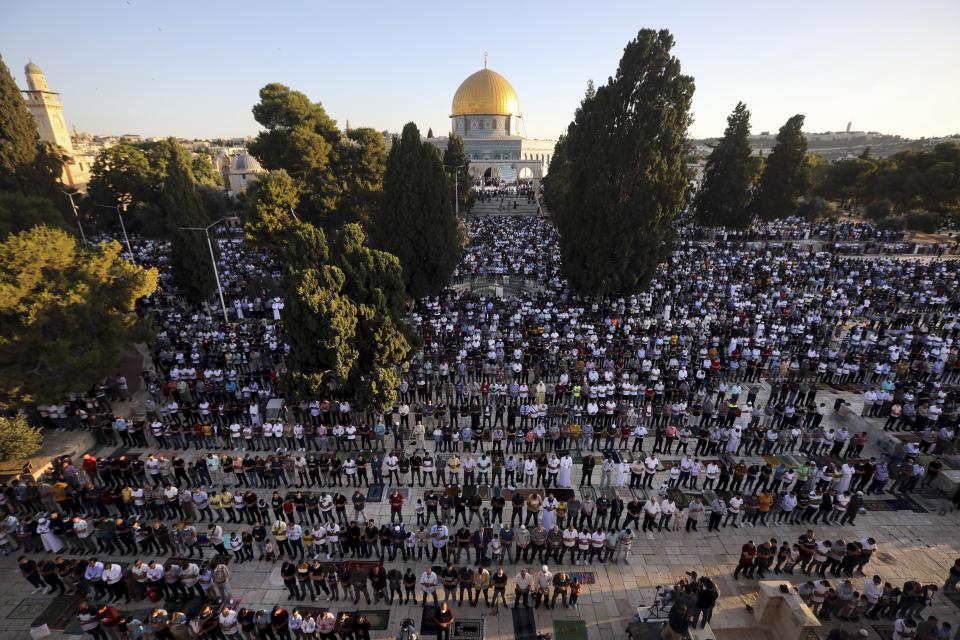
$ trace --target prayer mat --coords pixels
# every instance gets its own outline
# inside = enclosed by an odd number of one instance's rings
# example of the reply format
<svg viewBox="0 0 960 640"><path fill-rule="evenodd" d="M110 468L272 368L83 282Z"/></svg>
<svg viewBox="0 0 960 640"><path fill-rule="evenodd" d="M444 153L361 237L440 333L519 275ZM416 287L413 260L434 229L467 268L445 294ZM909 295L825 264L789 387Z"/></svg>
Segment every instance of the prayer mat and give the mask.
<svg viewBox="0 0 960 640"><path fill-rule="evenodd" d="M911 510L918 513L927 513L932 510L922 504L923 497L907 496L902 499L902 500L908 507Z"/></svg>
<svg viewBox="0 0 960 640"><path fill-rule="evenodd" d="M76 618L82 601L79 597L65 596L59 596L53 600L41 614L30 625L34 627L46 624L52 630L59 630L76 635L84 634Z"/></svg>
<svg viewBox="0 0 960 640"><path fill-rule="evenodd" d="M379 502L383 499L384 491L384 486L380 485L371 485L367 491L366 502L371 503L375 503Z"/></svg>
<svg viewBox="0 0 960 640"><path fill-rule="evenodd" d="M452 630L451 636L452 640L484 640L484 630L485 624L483 618L463 618L455 620Z"/></svg>
<svg viewBox="0 0 960 640"><path fill-rule="evenodd" d="M551 488L550 491L556 499L564 503L574 497L574 490L570 488Z"/></svg>
<svg viewBox="0 0 960 640"><path fill-rule="evenodd" d="M735 463L734 457L731 453L727 452L721 452L719 455L719 461L717 462L722 462L732 467ZM708 464L710 462L705 460L704 465Z"/></svg>
<svg viewBox="0 0 960 640"><path fill-rule="evenodd" d="M383 562L379 560L350 560L345 563L344 569L352 572L359 569L364 571L368 574L371 574L374 568L383 566Z"/></svg>
<svg viewBox="0 0 960 640"><path fill-rule="evenodd" d="M498 497L499 497L503 496L503 488L500 486L496 486L492 488L493 496Z"/></svg>
<svg viewBox="0 0 960 640"><path fill-rule="evenodd" d="M502 495L507 502L510 502L513 496L519 494L525 499L534 494L540 495L542 497L546 497L542 489L537 489L520 488L512 490L505 490Z"/></svg>
<svg viewBox="0 0 960 640"><path fill-rule="evenodd" d="M646 489L639 487L628 487L632 497L640 501L645 502L649 497Z"/></svg>
<svg viewBox="0 0 960 640"><path fill-rule="evenodd" d="M632 622L627 628L627 637L633 640L658 640L661 638L662 626L662 622Z"/></svg>
<svg viewBox="0 0 960 640"><path fill-rule="evenodd" d="M439 607L432 605L427 605L422 608L421 622L419 628L419 633L420 637L437 636L438 628L435 623L434 616L435 610Z"/></svg>
<svg viewBox="0 0 960 640"><path fill-rule="evenodd" d="M762 457L769 465L775 469L777 467L782 463L778 456L774 455L763 455Z"/></svg>
<svg viewBox="0 0 960 640"><path fill-rule="evenodd" d="M960 592L956 591L947 592L940 590L942 591L937 592L952 602L955 606L960 607Z"/></svg>
<svg viewBox="0 0 960 640"><path fill-rule="evenodd" d="M514 640L536 640L537 636L537 629L532 608L518 608L511 609L514 632Z"/></svg>
<svg viewBox="0 0 960 640"><path fill-rule="evenodd" d="M632 491L629 487L623 486L616 488L617 495L622 499L629 501L634 497Z"/></svg>
<svg viewBox="0 0 960 640"><path fill-rule="evenodd" d="M781 463L791 469L796 469L801 465L801 461L793 455L788 453L781 454L776 455L781 462Z"/></svg>
<svg viewBox="0 0 960 640"><path fill-rule="evenodd" d="M905 498L896 498L893 500L889 501L894 510L906 510L915 511L922 508L908 498L904 497ZM921 511L921 513L926 513L925 509Z"/></svg>
<svg viewBox="0 0 960 640"><path fill-rule="evenodd" d="M477 485L477 492L483 501L490 501L492 492L491 487L485 484L483 485Z"/></svg>
<svg viewBox="0 0 960 640"><path fill-rule="evenodd" d="M363 615L367 618L371 625L371 630L376 631L385 631L389 628L390 610L388 609L377 609L375 610L360 610L351 613L355 616Z"/></svg>
<svg viewBox="0 0 960 640"><path fill-rule="evenodd" d="M600 489L601 495L612 501L612 500L616 498L617 496L616 488L611 486L606 486Z"/></svg>
<svg viewBox="0 0 960 640"><path fill-rule="evenodd" d="M463 498L467 499L477 494L477 484L467 484L463 486Z"/></svg>
<svg viewBox="0 0 960 640"><path fill-rule="evenodd" d="M583 460L583 456L581 450L575 448L571 453L571 457L574 464L582 464Z"/></svg>
<svg viewBox="0 0 960 640"><path fill-rule="evenodd" d="M55 598L52 602L47 598L27 598L21 601L6 617L7 619L24 620L32 620L36 619L33 625L36 626L40 624L48 623L57 615L51 616L46 615L48 609L52 609L54 604L58 601L75 600L79 606L79 599L62 596ZM64 605L60 604L58 608L62 610Z"/></svg>
<svg viewBox="0 0 960 640"><path fill-rule="evenodd" d="M569 572L568 574L572 582L575 579L579 579L583 585L592 585L596 583L595 572Z"/></svg>
<svg viewBox="0 0 960 640"><path fill-rule="evenodd" d="M894 625L888 624L873 624L869 626L871 626L881 639L885 639L893 637Z"/></svg>
<svg viewBox="0 0 960 640"><path fill-rule="evenodd" d="M588 640L588 635L585 620L553 620L553 640Z"/></svg>
<svg viewBox="0 0 960 640"><path fill-rule="evenodd" d="M595 500L597 496L596 490L592 487L585 486L580 488L580 492L583 499L591 499Z"/></svg>
<svg viewBox="0 0 960 640"><path fill-rule="evenodd" d="M680 489L675 487L668 489L667 496L676 503L677 509L685 509L688 503L688 496Z"/></svg>
<svg viewBox="0 0 960 640"><path fill-rule="evenodd" d="M664 471L668 471L674 467L678 465L678 461L669 460L661 461L661 469Z"/></svg>
<svg viewBox="0 0 960 640"><path fill-rule="evenodd" d="M863 506L869 511L878 511L876 512L893 511L897 509L893 504L894 501L886 500L864 500Z"/></svg>
<svg viewBox="0 0 960 640"><path fill-rule="evenodd" d="M704 489L702 492L702 499L705 510L710 508L713 502L717 497L717 493L710 489Z"/></svg>

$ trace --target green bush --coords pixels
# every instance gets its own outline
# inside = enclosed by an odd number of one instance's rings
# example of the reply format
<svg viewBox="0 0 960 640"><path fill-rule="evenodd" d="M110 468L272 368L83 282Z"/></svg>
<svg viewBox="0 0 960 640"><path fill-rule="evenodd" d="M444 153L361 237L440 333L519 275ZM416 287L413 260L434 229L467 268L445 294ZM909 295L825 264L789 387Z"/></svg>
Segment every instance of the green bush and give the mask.
<svg viewBox="0 0 960 640"><path fill-rule="evenodd" d="M889 200L881 199L870 202L867 204L864 210L864 215L868 220L879 221L890 216L892 212L892 205Z"/></svg>
<svg viewBox="0 0 960 640"><path fill-rule="evenodd" d="M894 216L888 216L878 221L877 225L881 230L894 231L902 231L905 227L905 222L903 218Z"/></svg>
<svg viewBox="0 0 960 640"><path fill-rule="evenodd" d="M913 231L932 233L936 232L940 227L942 219L941 215L936 213L924 211L914 211L906 213L903 217L904 223L906 229Z"/></svg>
<svg viewBox="0 0 960 640"><path fill-rule="evenodd" d="M43 439L40 429L30 426L24 416L20 414L16 414L11 417L0 417L0 461L22 461L36 453L41 447Z"/></svg>

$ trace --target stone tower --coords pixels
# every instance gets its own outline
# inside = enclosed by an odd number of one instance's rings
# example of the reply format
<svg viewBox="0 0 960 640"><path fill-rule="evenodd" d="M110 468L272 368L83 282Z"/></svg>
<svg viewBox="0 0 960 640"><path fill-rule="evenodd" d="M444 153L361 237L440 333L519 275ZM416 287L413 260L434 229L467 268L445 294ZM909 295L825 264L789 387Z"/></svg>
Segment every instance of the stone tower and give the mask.
<svg viewBox="0 0 960 640"><path fill-rule="evenodd" d="M28 89L24 90L26 107L34 118L40 139L59 146L66 157L61 179L64 185L83 190L90 177L90 171L93 160L90 156L75 151L70 134L63 116L63 106L57 93L50 91L45 75L38 65L30 62L24 67Z"/></svg>
<svg viewBox="0 0 960 640"><path fill-rule="evenodd" d="M59 146L69 155L73 155L73 148L69 132L63 117L63 107L57 93L50 91L43 71L36 64L29 62L25 67L25 73L28 87L25 93L26 97L25 101L28 109L35 119L39 135L42 140L54 143Z"/></svg>

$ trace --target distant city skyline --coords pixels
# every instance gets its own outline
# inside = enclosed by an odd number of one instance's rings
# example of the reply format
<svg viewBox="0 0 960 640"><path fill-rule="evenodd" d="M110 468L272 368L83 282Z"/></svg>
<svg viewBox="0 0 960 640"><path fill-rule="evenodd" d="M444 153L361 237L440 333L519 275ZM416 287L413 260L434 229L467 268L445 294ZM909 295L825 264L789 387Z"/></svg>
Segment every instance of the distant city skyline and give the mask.
<svg viewBox="0 0 960 640"><path fill-rule="evenodd" d="M243 137L260 130L251 113L260 86L278 81L306 94L340 123L398 131L409 121L440 136L448 133L450 101L460 82L483 65L483 51L489 52L489 66L509 79L518 93L524 123L521 134L535 138L558 138L572 118L590 78L599 86L614 74L624 45L642 28L669 28L676 41L674 53L695 81L692 138L719 136L736 101L744 100L752 112L752 133L773 132L793 113L806 114L806 131L842 131L851 120L855 129L919 138L960 133L960 48L954 31L960 22L960 4L952 0L809 2L802 6L732 1L721 6L700 0L673 7L651 2L547 3L530 5L519 18L428 1L412 6L375 2L363 7L294 2L271 5L269 15L262 14L263 5L242 1L229 4L172 2L160 4L132 0L104 3L69 3L57 0L38 6L20 2L6 7L0 30L0 53L20 86L25 87L23 67L31 59L43 69L52 89L61 93L69 126L96 134L173 135L186 138Z"/></svg>

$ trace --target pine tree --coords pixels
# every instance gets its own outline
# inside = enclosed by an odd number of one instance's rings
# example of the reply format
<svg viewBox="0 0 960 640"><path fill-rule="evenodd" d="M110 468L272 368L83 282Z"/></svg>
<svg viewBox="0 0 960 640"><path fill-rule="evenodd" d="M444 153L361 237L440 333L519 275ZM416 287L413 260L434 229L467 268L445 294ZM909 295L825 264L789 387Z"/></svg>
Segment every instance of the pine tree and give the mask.
<svg viewBox="0 0 960 640"><path fill-rule="evenodd" d="M810 185L810 180L807 170L807 143L802 131L805 116L798 114L789 119L779 130L774 147L767 159L760 183L753 200L754 210L757 216L765 220L790 216L796 213L798 197L806 192Z"/></svg>
<svg viewBox="0 0 960 640"><path fill-rule="evenodd" d="M39 138L34 119L27 110L21 91L15 82L8 68L0 56L0 188L9 189L22 189L20 172L32 165L36 157Z"/></svg>
<svg viewBox="0 0 960 640"><path fill-rule="evenodd" d="M428 128L427 138L430 139L431 139L434 137L433 133L432 128Z"/></svg>
<svg viewBox="0 0 960 640"><path fill-rule="evenodd" d="M415 298L439 292L447 283L460 257L458 229L447 184L447 179L439 154L433 146L422 141L419 131L414 123L407 123L399 140L395 140L388 157L384 181L383 203L375 217L373 231L376 245L398 257L402 266L408 295Z"/></svg>
<svg viewBox="0 0 960 640"><path fill-rule="evenodd" d="M684 144L694 86L692 78L682 75L679 61L669 53L675 41L668 31L640 30L636 39L627 44L616 74L591 97L589 91L555 150L545 186L548 206L559 232L564 273L575 292L600 295L633 293L643 288L653 275L659 262L667 256L672 238L672 222L684 205L687 182L683 160Z"/></svg>
<svg viewBox="0 0 960 640"><path fill-rule="evenodd" d="M137 300L152 293L157 286L157 270L139 267L122 258L120 244L114 241L104 242L91 249L80 245L76 238L62 230L36 226L10 236L0 242L0 408L19 408L26 404L59 401L70 391L84 391L116 372L125 351L146 337L144 324L133 311Z"/></svg>
<svg viewBox="0 0 960 640"><path fill-rule="evenodd" d="M172 137L164 143L168 161L165 180L163 184L160 205L164 212L171 244L170 261L174 284L181 290L189 301L195 304L208 303L216 287L208 242L204 231L194 229L206 227L208 219L192 176L190 157ZM215 256L217 252L216 244L212 242Z"/></svg>
<svg viewBox="0 0 960 640"><path fill-rule="evenodd" d="M707 159L703 181L694 201L694 211L700 224L711 226L723 226L743 229L749 226L751 218L750 203L750 190L754 168L751 158L751 148L749 143L750 127L750 113L743 102L738 103L728 119L724 135Z"/></svg>
<svg viewBox="0 0 960 640"><path fill-rule="evenodd" d="M257 245L270 247L279 253L283 249L284 243L289 242L289 234L299 221L295 213L300 201L302 184L296 181L283 169L268 172L259 177L246 191L246 206L245 239Z"/></svg>

